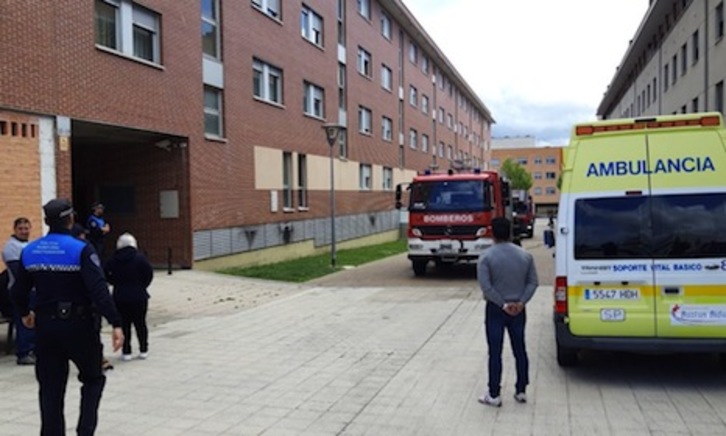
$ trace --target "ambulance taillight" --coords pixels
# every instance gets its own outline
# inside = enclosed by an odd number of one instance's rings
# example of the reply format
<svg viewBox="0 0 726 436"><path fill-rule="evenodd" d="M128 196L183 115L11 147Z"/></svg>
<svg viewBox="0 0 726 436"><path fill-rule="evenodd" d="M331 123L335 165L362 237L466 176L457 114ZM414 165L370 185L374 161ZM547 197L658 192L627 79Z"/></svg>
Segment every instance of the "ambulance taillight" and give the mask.
<svg viewBox="0 0 726 436"><path fill-rule="evenodd" d="M556 277L555 284L554 294L555 306L555 313L557 314L566 315L568 311L567 296L567 278L562 276Z"/></svg>

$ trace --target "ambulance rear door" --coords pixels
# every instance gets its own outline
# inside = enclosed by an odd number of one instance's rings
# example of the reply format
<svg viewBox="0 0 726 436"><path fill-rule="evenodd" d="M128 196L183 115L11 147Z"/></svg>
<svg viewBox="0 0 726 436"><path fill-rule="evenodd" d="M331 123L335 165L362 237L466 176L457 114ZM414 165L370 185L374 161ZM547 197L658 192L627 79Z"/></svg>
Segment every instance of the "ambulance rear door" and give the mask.
<svg viewBox="0 0 726 436"><path fill-rule="evenodd" d="M569 210L566 228L559 230L567 232L567 260L568 312L570 332L576 336L599 337L655 337L655 329L652 261L648 252L648 207L649 179L645 166L647 158L645 134L641 131L596 134L590 139L584 137L578 142L572 174L572 181L566 194Z"/></svg>
<svg viewBox="0 0 726 436"><path fill-rule="evenodd" d="M679 338L726 338L726 153L722 128L694 126L677 132L652 129L648 136L648 147L651 170L652 197L651 202L655 281L657 336Z"/></svg>

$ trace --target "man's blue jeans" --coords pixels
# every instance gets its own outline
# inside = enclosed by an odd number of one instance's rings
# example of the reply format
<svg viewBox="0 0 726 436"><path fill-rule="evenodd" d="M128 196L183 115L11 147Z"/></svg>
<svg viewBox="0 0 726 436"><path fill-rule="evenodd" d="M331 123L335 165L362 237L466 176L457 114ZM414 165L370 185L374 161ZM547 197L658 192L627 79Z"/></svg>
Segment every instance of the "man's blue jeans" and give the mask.
<svg viewBox="0 0 726 436"><path fill-rule="evenodd" d="M515 387L516 393L525 392L526 387L529 383L528 374L528 359L525 346L525 336L526 314L524 310L516 316L512 317L505 312L497 305L487 302L486 307L485 327L489 354L488 361L489 381L488 385L490 397L500 397L501 385L503 340L505 328L508 333L516 363L516 371L517 377Z"/></svg>
<svg viewBox="0 0 726 436"><path fill-rule="evenodd" d="M35 329L28 329L22 322L22 320L17 311L13 307L13 322L15 327L16 337L15 339L16 343L16 355L18 359L25 357L31 352L34 352L35 346ZM30 307L32 311L34 309L36 296L35 295L35 291L32 291L30 295Z"/></svg>

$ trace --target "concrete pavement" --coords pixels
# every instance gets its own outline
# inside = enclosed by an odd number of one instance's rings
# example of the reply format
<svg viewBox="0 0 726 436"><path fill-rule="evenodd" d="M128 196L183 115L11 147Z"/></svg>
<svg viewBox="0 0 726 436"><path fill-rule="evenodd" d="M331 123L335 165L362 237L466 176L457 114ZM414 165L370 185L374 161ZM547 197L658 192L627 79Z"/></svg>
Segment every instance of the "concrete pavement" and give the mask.
<svg viewBox="0 0 726 436"><path fill-rule="evenodd" d="M481 406L476 399L486 386L485 348L482 324L483 304L475 282L450 288L418 286L414 287L331 287L286 284L237 278L196 271L179 271L170 276L158 273L152 286L150 356L147 361L114 362L116 369L110 373L100 410L99 435L415 435L561 435L726 434L726 378L710 356L660 358L602 355L588 359L584 367L565 371L556 366L551 318L551 287L541 286L528 309L528 346L531 381L528 404L518 404L513 401L514 365L509 346L505 347L502 409ZM36 383L32 368L16 366L13 357L0 357L0 435L38 434L39 423ZM69 434L74 433L80 388L72 369L68 387L66 414Z"/></svg>

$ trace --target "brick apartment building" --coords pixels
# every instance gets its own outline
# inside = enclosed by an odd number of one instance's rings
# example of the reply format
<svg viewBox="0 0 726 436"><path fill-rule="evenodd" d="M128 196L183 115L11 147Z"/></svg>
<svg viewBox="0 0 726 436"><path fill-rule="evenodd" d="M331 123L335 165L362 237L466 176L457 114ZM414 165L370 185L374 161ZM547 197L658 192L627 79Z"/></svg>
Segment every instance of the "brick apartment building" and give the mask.
<svg viewBox="0 0 726 436"><path fill-rule="evenodd" d="M456 158L481 166L488 158L492 115L401 1L347 0L247 0L233 1L29 0L7 3L0 13L0 217L9 233L13 217L27 215L36 223L34 236L40 236L41 204L56 196L71 197L82 218L93 201L104 201L113 232L109 246L122 230L134 233L154 264L192 267L195 263L274 248L292 252L294 246L321 247L330 243L330 150L321 127L328 122L348 127L334 150L337 240L350 240L396 232L399 218L393 206L393 188L430 164L445 168Z"/></svg>
<svg viewBox="0 0 726 436"><path fill-rule="evenodd" d="M543 147L535 146L535 139L531 137L515 137L511 138L493 138L491 146L491 168L497 170L507 158L520 164L532 175L533 185L530 191L535 207L536 214L545 217L550 210L556 211L559 201L559 190L556 185L562 170L563 147L557 147L547 146Z"/></svg>

